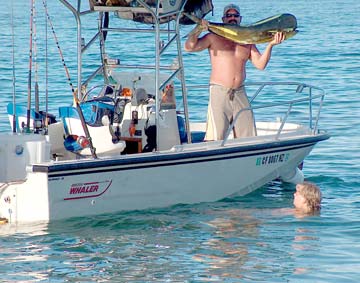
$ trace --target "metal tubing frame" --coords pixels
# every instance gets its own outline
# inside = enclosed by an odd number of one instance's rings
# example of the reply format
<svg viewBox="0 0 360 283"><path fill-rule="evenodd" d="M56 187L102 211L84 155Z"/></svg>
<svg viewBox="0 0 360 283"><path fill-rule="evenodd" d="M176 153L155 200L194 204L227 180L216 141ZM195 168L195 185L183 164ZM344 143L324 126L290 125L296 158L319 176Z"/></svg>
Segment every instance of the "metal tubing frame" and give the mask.
<svg viewBox="0 0 360 283"><path fill-rule="evenodd" d="M255 109L268 108L282 105L289 104L289 106L284 118L276 134L275 139L278 139L287 120L289 116L294 104L303 102L308 101L309 103L309 108L312 109L312 103L314 99L320 98L320 102L316 118L314 130L312 127L312 120L313 118L311 112L309 114L309 127L312 131L313 134L316 134L320 113L325 95L325 91L321 88L305 84L289 82L273 82L269 83L250 83L246 85L260 85L259 89L255 93L255 94L252 98L253 101L265 87L265 86L270 85L297 85L303 88L308 87L311 91L307 98L295 99L287 102L275 103L271 103L264 106L257 106L245 108L239 111L234 118L232 123L231 123L224 136L224 140L222 141L221 146L225 146L229 136L238 118L242 112L247 111L251 111ZM321 94L315 95L312 94L312 89L316 89L322 92Z"/></svg>

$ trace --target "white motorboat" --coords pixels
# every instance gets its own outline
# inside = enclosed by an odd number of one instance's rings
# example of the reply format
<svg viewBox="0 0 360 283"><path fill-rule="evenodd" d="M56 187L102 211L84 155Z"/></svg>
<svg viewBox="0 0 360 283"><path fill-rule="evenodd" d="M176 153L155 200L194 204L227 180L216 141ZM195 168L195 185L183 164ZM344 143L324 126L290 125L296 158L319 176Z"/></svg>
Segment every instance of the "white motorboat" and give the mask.
<svg viewBox="0 0 360 283"><path fill-rule="evenodd" d="M69 95L69 106L60 106L58 115L52 115L38 110L38 105L33 109L11 103L7 106L13 132L0 134L0 218L13 223L35 221L47 221L127 210L135 210L183 204L215 201L228 197L250 193L268 182L279 178L287 182L302 182L304 177L299 166L317 143L329 138L328 134L317 127L325 91L319 87L300 82L254 83L246 85L251 101L251 107L255 114L257 135L253 137L234 138L230 127L225 139L221 141L204 141L205 122L193 122L189 114L188 96L198 91L207 92L208 85L185 85L186 72L183 63L180 25L186 21L182 13L184 9L188 12L195 12L201 17L212 9L211 0L193 7L182 0L169 0L151 1L153 6L142 0L131 1L131 6L110 6L103 6L92 0L88 3L58 0L74 14L74 25L77 29L78 66L77 87L73 97ZM140 42L144 33L153 36L152 65L136 65L123 64L120 58L113 59L108 52L106 38L110 32L120 37L127 33L138 33ZM100 43L99 65L89 77L82 78L83 55L91 44ZM86 43L82 35L83 30L81 18L84 15L97 17L99 24L93 38ZM109 27L109 12L116 13L114 27ZM101 86L96 81L100 76L102 80ZM136 52L136 46L129 49ZM129 27L135 21L136 25Z"/></svg>

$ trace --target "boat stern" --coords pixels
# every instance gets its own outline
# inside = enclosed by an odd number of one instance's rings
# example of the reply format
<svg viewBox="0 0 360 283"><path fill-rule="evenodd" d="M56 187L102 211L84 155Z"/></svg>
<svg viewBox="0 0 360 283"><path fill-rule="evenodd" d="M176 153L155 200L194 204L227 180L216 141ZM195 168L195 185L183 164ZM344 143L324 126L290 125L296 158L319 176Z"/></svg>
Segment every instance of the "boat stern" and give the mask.
<svg viewBox="0 0 360 283"><path fill-rule="evenodd" d="M28 221L48 218L45 212L49 209L43 206L48 206L47 195L47 178L46 173L29 173L29 165L37 163L46 162L50 160L50 145L45 136L32 134L0 134L0 218L7 219L8 222ZM33 215L38 213L41 212L41 215Z"/></svg>
<svg viewBox="0 0 360 283"><path fill-rule="evenodd" d="M27 166L34 163L38 163L50 161L50 144L45 136L36 134L2 134L0 137L0 184L16 181L24 181L27 175Z"/></svg>

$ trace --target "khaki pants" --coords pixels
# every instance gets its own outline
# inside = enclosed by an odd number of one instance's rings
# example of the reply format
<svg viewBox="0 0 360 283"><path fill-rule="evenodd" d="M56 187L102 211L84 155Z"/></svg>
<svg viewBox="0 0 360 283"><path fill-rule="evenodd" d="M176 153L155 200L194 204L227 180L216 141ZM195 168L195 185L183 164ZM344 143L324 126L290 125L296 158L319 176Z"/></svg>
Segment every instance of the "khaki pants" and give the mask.
<svg viewBox="0 0 360 283"><path fill-rule="evenodd" d="M208 108L205 140L209 141L212 140L223 140L225 134L236 115L242 109L250 107L248 99L245 90L243 86L237 89L232 89L218 85L212 84L210 86L210 96ZM252 110L244 110L238 118L234 126L234 138L253 136L257 135L256 134L254 117Z"/></svg>

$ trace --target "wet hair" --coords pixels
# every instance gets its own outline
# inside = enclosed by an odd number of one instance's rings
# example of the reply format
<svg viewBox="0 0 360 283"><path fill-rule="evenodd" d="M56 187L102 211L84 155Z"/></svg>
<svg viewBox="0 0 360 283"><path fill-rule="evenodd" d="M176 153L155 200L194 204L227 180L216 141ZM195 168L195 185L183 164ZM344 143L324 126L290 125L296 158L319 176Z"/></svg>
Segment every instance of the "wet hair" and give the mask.
<svg viewBox="0 0 360 283"><path fill-rule="evenodd" d="M311 211L318 211L321 209L321 205L322 195L320 190L318 186L310 182L303 182L301 188L299 192L304 198L306 202L307 205Z"/></svg>

